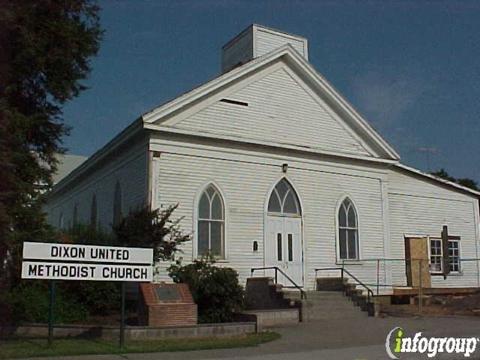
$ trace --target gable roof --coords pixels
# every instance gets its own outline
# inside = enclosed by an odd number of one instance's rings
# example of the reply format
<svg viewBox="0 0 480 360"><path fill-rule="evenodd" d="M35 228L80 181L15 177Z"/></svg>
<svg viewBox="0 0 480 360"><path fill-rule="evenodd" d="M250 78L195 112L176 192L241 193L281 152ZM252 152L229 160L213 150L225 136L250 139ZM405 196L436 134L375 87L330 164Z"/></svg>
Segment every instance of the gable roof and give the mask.
<svg viewBox="0 0 480 360"><path fill-rule="evenodd" d="M281 58L297 71L314 90L353 130L371 148L373 152L388 160L398 161L401 157L346 100L330 85L324 77L317 73L313 66L300 55L291 45L287 44L263 56L257 58L214 79L189 92L146 113L141 117L146 125L156 123L161 126L166 120L196 104L252 73L277 61Z"/></svg>
<svg viewBox="0 0 480 360"><path fill-rule="evenodd" d="M384 153L385 159L339 155L343 157L376 162L382 162L392 165L402 171L427 179L455 190L473 195L480 198L480 191L476 191L458 184L445 180L404 165L398 162L400 157L395 151L349 103L300 55L289 44L280 48L217 77L210 81L144 114L133 122L60 181L51 191L50 196L61 190L75 179L92 170L96 164L118 149L122 145L143 129L153 129L175 134L196 135L207 137L212 135L196 134L184 130L153 124L157 122L161 124L173 115L184 110L193 104L201 101L211 94L260 68L267 66L282 57L304 74L319 91L327 97L336 109L345 115L345 119L360 132L370 139L375 146ZM286 149L332 156L340 156L337 154L317 151L293 146L255 141L251 142L263 146L278 146ZM227 136L216 136L226 140L239 141Z"/></svg>

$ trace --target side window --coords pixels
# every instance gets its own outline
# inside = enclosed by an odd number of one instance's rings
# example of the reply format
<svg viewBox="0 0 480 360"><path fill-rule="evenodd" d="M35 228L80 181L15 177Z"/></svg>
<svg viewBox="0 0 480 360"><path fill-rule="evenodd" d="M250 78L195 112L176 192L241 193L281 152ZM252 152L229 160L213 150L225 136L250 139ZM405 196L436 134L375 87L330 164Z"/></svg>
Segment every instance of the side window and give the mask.
<svg viewBox="0 0 480 360"><path fill-rule="evenodd" d="M64 227L64 217L63 213L64 212L60 213L59 218L58 227L59 229L63 229Z"/></svg>
<svg viewBox="0 0 480 360"><path fill-rule="evenodd" d="M439 238L430 238L430 271L433 273L442 273L443 269L442 258L443 260L442 240Z"/></svg>
<svg viewBox="0 0 480 360"><path fill-rule="evenodd" d="M91 206L90 219L90 226L93 228L97 228L97 220L98 222L97 216L98 218L97 211L97 204L96 195L94 194L92 198Z"/></svg>
<svg viewBox="0 0 480 360"><path fill-rule="evenodd" d="M282 239L282 233L277 233L277 259L278 261L282 261L283 259Z"/></svg>
<svg viewBox="0 0 480 360"><path fill-rule="evenodd" d="M200 256L210 254L216 257L225 258L225 217L224 202L220 193L214 185L209 185L202 193L198 206L197 240L197 254Z"/></svg>
<svg viewBox="0 0 480 360"><path fill-rule="evenodd" d="M73 226L76 227L74 226L78 225L78 203L75 203L73 210L72 221Z"/></svg>
<svg viewBox="0 0 480 360"><path fill-rule="evenodd" d="M113 217L112 222L114 226L118 225L123 217L122 212L122 192L121 187L119 182L117 181L116 185L115 186L113 204Z"/></svg>
<svg viewBox="0 0 480 360"><path fill-rule="evenodd" d="M355 260L359 258L358 243L358 226L357 213L352 201L347 197L342 203L339 209L338 216L338 240L339 258L347 260Z"/></svg>
<svg viewBox="0 0 480 360"><path fill-rule="evenodd" d="M448 247L450 272L455 273L459 273L461 270L460 257L461 259L460 252L460 239L449 239Z"/></svg>

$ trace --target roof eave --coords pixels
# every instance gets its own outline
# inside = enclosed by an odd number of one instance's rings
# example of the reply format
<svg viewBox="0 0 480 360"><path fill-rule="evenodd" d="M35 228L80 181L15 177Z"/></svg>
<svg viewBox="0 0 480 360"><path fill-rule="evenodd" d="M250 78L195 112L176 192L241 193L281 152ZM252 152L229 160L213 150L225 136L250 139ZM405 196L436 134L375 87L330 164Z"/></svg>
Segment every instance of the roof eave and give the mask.
<svg viewBox="0 0 480 360"><path fill-rule="evenodd" d="M335 152L312 148L302 147L293 145L264 141L256 140L216 134L208 134L208 133L175 128L153 124L144 124L144 129L166 134L170 134L188 136L200 138L225 141L251 145L256 145L261 146L288 150L313 154L320 156L334 157L338 158L376 163L381 163L389 165L398 163L396 160L363 156L355 154Z"/></svg>
<svg viewBox="0 0 480 360"><path fill-rule="evenodd" d="M71 172L59 182L53 186L47 196L50 197L61 191L72 181L80 176L85 174L100 161L102 160L120 146L139 132L143 130L143 122L141 118L138 118L124 129L112 139Z"/></svg>
<svg viewBox="0 0 480 360"><path fill-rule="evenodd" d="M467 192L480 198L480 192L445 179L426 173L419 170L400 163L397 163L393 165L405 171L410 172L419 176L424 177L447 186L455 188L456 190L460 190L464 192Z"/></svg>

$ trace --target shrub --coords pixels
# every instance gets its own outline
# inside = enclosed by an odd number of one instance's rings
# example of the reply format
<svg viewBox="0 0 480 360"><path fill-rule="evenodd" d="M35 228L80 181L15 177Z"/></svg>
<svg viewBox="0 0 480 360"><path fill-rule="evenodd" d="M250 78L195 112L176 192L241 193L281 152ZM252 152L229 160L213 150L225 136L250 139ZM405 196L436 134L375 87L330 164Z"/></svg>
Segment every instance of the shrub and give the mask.
<svg viewBox="0 0 480 360"><path fill-rule="evenodd" d="M212 259L195 260L192 264L183 266L179 263L172 265L169 269L169 274L176 283L187 283L198 308L199 323L209 323L228 322L233 320L234 313L239 311L243 308L244 302L244 291L238 280L238 273L234 270L230 268L223 268L215 266Z"/></svg>
<svg viewBox="0 0 480 360"><path fill-rule="evenodd" d="M61 284L63 289L78 302L86 308L89 315L107 315L113 313L118 313L121 299L120 287L120 283L89 281L68 281ZM96 245L117 245L117 241L114 235L103 231L86 224L78 224L61 234L61 243L83 244Z"/></svg>
<svg viewBox="0 0 480 360"><path fill-rule="evenodd" d="M12 308L13 322L22 322L45 323L48 321L49 307L49 289L45 282L36 282L25 281L19 285L12 289L5 299L6 303ZM77 322L83 320L87 317L87 308L66 292L57 283L54 307L54 323L66 323Z"/></svg>
<svg viewBox="0 0 480 360"><path fill-rule="evenodd" d="M64 284L69 293L73 295L78 302L84 305L87 310L89 315L103 315L118 314L120 310L121 298L121 284L118 282L90 281L69 281Z"/></svg>

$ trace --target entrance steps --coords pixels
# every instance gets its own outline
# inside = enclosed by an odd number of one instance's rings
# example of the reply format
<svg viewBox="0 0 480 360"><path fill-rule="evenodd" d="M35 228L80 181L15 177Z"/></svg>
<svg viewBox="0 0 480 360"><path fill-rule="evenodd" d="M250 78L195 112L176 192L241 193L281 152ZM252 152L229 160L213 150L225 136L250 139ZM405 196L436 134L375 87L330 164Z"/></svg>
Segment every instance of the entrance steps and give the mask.
<svg viewBox="0 0 480 360"><path fill-rule="evenodd" d="M364 312L340 291L306 291L306 299L302 300L302 321L332 320L345 319L359 319L368 317L368 313ZM293 299L300 299L300 294L293 292L289 292L284 296Z"/></svg>
<svg viewBox="0 0 480 360"><path fill-rule="evenodd" d="M253 277L247 279L246 290L246 303L247 309L264 310L298 308L301 306L301 302L294 299L285 298L282 285L274 283L273 279L268 277Z"/></svg>
<svg viewBox="0 0 480 360"><path fill-rule="evenodd" d="M334 277L329 277L325 278L317 278L317 291L306 291L306 299L302 300L302 317L303 321L329 320L363 318L374 315L374 308L373 299L368 297L362 290L357 288L357 285L348 282L348 280ZM300 293L296 291L285 292L285 297L293 300L300 301Z"/></svg>
<svg viewBox="0 0 480 360"><path fill-rule="evenodd" d="M257 277L247 279L246 293L247 310L299 309L299 321L322 321L346 319L361 319L374 315L374 308L373 299L366 296L361 289L357 289L356 285L348 282L346 279L334 278L317 278L317 291L305 291L306 298L302 299L300 291L290 288L286 289L280 285L274 283L273 279L266 277Z"/></svg>

